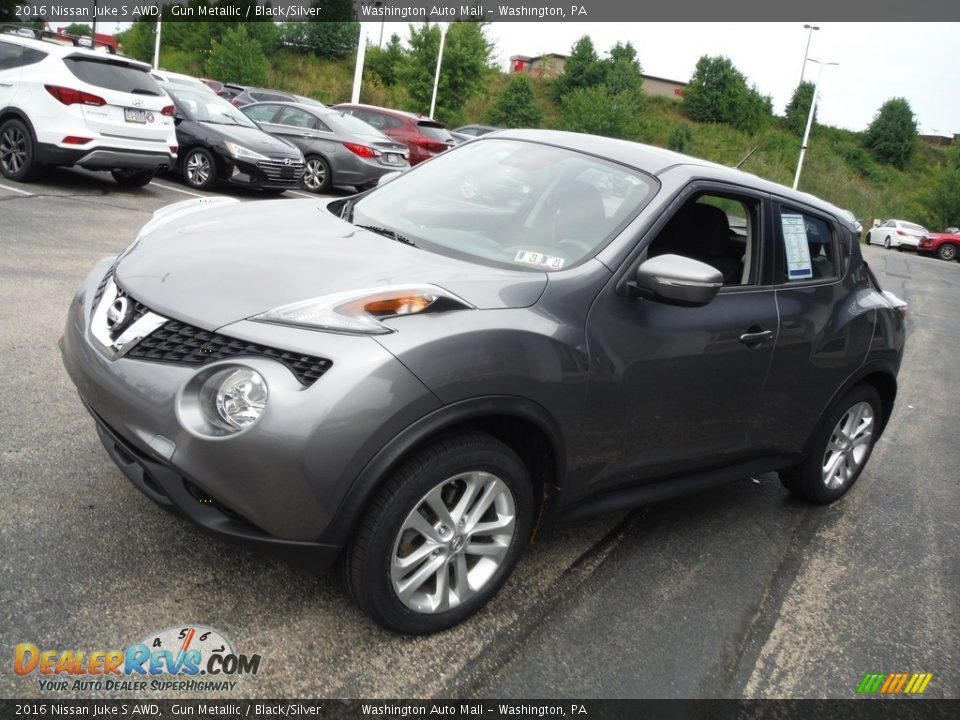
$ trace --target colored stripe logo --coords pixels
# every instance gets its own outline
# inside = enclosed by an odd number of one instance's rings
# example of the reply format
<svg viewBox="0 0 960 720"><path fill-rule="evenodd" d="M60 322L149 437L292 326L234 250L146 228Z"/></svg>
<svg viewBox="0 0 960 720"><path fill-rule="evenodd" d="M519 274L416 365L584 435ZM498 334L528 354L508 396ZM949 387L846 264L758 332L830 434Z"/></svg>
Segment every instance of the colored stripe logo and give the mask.
<svg viewBox="0 0 960 720"><path fill-rule="evenodd" d="M918 695L924 692L933 677L933 673L866 673L856 690L857 694L872 694L876 693L889 695L898 694L909 694Z"/></svg>

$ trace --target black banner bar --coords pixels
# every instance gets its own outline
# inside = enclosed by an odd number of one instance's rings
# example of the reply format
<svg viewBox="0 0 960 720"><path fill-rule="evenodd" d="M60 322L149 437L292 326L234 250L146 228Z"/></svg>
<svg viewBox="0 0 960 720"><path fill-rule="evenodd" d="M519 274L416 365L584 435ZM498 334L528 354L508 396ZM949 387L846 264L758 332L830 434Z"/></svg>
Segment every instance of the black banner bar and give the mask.
<svg viewBox="0 0 960 720"><path fill-rule="evenodd" d="M0 700L0 718L147 718L158 720L177 718L255 718L260 719L289 718L298 719L327 718L368 720L383 718L485 718L489 720L540 720L550 718L563 718L571 720L631 720L654 719L739 720L743 719L798 720L907 720L952 719L960 716L960 700L884 699L865 698L850 700L404 700L142 700Z"/></svg>

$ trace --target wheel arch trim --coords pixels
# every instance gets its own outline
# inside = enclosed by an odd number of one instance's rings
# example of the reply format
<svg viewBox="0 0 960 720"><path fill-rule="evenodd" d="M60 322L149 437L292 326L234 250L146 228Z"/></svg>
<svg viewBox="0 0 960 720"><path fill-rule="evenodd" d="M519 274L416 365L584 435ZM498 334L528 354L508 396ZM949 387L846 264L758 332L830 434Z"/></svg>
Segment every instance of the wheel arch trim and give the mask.
<svg viewBox="0 0 960 720"><path fill-rule="evenodd" d="M345 545L369 503L390 473L409 453L430 440L457 426L487 417L508 415L536 425L547 438L553 455L554 473L553 484L559 484L565 473L565 447L560 427L544 407L534 402L518 396L485 396L467 399L444 406L419 419L400 432L377 452L363 467L340 502L334 514L334 521L320 539L325 543Z"/></svg>

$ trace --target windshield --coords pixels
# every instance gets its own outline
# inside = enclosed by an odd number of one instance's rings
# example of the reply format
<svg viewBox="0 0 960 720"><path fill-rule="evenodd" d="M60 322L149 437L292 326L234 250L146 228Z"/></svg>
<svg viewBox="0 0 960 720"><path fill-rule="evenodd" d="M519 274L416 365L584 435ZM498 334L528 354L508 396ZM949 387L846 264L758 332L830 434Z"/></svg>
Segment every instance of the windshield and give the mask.
<svg viewBox="0 0 960 720"><path fill-rule="evenodd" d="M571 267L591 257L631 220L654 192L655 180L636 170L567 149L520 141L493 139L478 141L447 152L396 179L357 202L353 210L354 223L387 228L401 234L423 249L523 269L554 271Z"/></svg>
<svg viewBox="0 0 960 720"><path fill-rule="evenodd" d="M227 125L239 125L254 128L258 126L228 101L205 89L196 89L178 86L174 88L168 86L167 92L174 100L177 106L189 120Z"/></svg>

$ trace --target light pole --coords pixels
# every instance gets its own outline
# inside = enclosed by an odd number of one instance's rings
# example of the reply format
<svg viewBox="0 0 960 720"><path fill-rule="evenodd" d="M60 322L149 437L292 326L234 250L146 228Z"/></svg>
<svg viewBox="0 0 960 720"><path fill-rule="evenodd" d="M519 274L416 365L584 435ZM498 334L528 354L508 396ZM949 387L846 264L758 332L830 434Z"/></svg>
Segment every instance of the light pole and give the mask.
<svg viewBox="0 0 960 720"><path fill-rule="evenodd" d="M440 23L440 28L441 34L437 61L433 89L429 117L434 117L436 102L439 79L445 40L445 36L447 29L447 23Z"/></svg>
<svg viewBox="0 0 960 720"><path fill-rule="evenodd" d="M359 29L357 51L351 99L351 103L356 104L359 102L366 47L366 38L365 23L359 22Z"/></svg>
<svg viewBox="0 0 960 720"><path fill-rule="evenodd" d="M805 66L807 62L808 54L813 31L818 31L821 27L808 24L804 24L804 29L808 29L808 39L806 45L804 56L804 61L801 70L801 74L799 84L802 84L805 71Z"/></svg>
<svg viewBox="0 0 960 720"><path fill-rule="evenodd" d="M793 190L797 189L808 141L817 102L818 98L818 88L824 65L836 66L840 63L832 62L823 62L813 59L809 59L809 62L817 63L820 67L814 85L813 94L804 134L799 158L793 185Z"/></svg>
<svg viewBox="0 0 960 720"><path fill-rule="evenodd" d="M159 58L161 38L162 21L158 19L156 24L155 43L153 61L153 65L154 69L158 69L159 65Z"/></svg>

